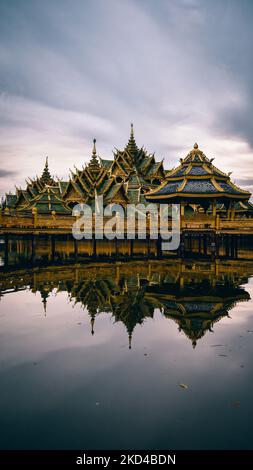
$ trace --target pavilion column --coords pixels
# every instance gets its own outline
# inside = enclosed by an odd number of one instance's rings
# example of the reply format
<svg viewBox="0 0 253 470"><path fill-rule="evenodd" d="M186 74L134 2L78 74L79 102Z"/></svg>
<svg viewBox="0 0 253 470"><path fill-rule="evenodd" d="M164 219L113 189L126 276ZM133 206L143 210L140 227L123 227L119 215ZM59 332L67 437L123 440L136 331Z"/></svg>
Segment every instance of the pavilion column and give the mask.
<svg viewBox="0 0 253 470"><path fill-rule="evenodd" d="M185 205L184 201L181 201L180 204L180 215L183 216L185 215Z"/></svg>
<svg viewBox="0 0 253 470"><path fill-rule="evenodd" d="M231 204L231 220L235 220L235 206L233 202Z"/></svg>
<svg viewBox="0 0 253 470"><path fill-rule="evenodd" d="M212 216L215 217L216 217L217 209L217 207L216 200L213 200L212 203Z"/></svg>
<svg viewBox="0 0 253 470"><path fill-rule="evenodd" d="M215 222L215 226L216 230L219 230L220 228L220 217L218 213L216 216Z"/></svg>
<svg viewBox="0 0 253 470"><path fill-rule="evenodd" d="M38 212L36 207L33 207L32 209L32 213L33 227L36 227L37 223L37 217L38 213L36 212Z"/></svg>
<svg viewBox="0 0 253 470"><path fill-rule="evenodd" d="M181 230L184 226L184 222L183 221L185 213L185 205L184 201L181 201L180 204L180 228Z"/></svg>

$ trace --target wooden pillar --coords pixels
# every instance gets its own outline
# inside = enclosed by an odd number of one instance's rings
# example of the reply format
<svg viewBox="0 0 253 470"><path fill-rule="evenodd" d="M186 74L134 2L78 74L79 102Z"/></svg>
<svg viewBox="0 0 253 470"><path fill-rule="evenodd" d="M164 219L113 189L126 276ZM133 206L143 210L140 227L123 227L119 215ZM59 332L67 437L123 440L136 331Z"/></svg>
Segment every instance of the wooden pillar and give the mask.
<svg viewBox="0 0 253 470"><path fill-rule="evenodd" d="M217 206L216 201L217 200L213 200L212 203L212 216L215 217L216 217Z"/></svg>
<svg viewBox="0 0 253 470"><path fill-rule="evenodd" d="M220 229L220 215L218 214L216 215L215 224L215 229L218 230Z"/></svg>
<svg viewBox="0 0 253 470"><path fill-rule="evenodd" d="M38 216L37 212L37 208L35 207L34 207L33 206L32 211L33 227L36 227L37 223L37 214Z"/></svg>
<svg viewBox="0 0 253 470"><path fill-rule="evenodd" d="M179 280L179 284L181 290L182 289L184 288L184 277L181 273Z"/></svg>
<svg viewBox="0 0 253 470"><path fill-rule="evenodd" d="M236 204L232 203L231 208L231 219L232 221L235 220L235 205Z"/></svg>
<svg viewBox="0 0 253 470"><path fill-rule="evenodd" d="M183 216L185 215L185 205L184 201L181 201L180 204L180 215Z"/></svg>
<svg viewBox="0 0 253 470"><path fill-rule="evenodd" d="M4 266L7 267L8 267L9 257L9 235L7 234L5 234L4 239L5 243L4 248Z"/></svg>

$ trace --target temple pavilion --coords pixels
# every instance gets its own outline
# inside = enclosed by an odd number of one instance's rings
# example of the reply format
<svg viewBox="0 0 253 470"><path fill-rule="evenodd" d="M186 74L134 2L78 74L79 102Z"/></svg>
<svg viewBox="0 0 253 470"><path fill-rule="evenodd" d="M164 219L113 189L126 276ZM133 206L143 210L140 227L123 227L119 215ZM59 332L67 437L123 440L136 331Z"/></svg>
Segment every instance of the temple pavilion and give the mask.
<svg viewBox="0 0 253 470"><path fill-rule="evenodd" d="M251 195L250 192L243 190L234 184L230 178L231 173L226 174L213 165L213 158L209 160L199 148L196 142L193 148L184 159L180 158L180 165L166 174L166 178L159 187L146 194L146 199L151 202L176 203L180 203L181 211L181 215L185 215L185 206L190 211L199 212L203 211L208 213L211 205L211 214L216 217L217 209L223 211L233 219L235 215L236 203L238 209L251 210L252 206L248 201ZM243 205L238 207L238 202Z"/></svg>
<svg viewBox="0 0 253 470"><path fill-rule="evenodd" d="M225 174L213 164L213 158L208 159L196 144L186 157L180 159L180 165L176 168L169 171L164 169L162 161L156 161L155 154L149 154L144 147L138 147L135 139L133 125L131 124L130 135L128 141L123 150L115 149L112 160L104 159L97 154L96 139L94 139L92 153L89 161L80 169L76 168L71 172L68 182L53 178L50 172L47 158L41 176L26 180L26 189L16 187L16 194L7 193L2 206L3 214L16 216L36 214L58 216L71 216L73 207L79 203L85 203L94 208L97 196L103 196L104 205L117 203L122 205L142 203L146 205L151 202L180 203L181 209L181 215L205 212L205 217L219 215L224 218L247 217L253 217L253 206L249 201L251 194L235 185L230 178L231 173Z"/></svg>

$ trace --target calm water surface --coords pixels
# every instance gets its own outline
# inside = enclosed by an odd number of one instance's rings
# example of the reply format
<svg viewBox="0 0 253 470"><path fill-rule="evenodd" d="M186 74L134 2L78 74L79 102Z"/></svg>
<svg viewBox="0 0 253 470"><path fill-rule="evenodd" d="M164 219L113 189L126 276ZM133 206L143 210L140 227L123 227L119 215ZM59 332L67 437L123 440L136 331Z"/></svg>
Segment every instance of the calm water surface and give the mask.
<svg viewBox="0 0 253 470"><path fill-rule="evenodd" d="M253 364L253 262L233 261L202 262L174 260L90 265L56 266L14 270L0 273L1 289L0 316L0 408L1 426L0 447L7 449L115 449L253 449Z"/></svg>

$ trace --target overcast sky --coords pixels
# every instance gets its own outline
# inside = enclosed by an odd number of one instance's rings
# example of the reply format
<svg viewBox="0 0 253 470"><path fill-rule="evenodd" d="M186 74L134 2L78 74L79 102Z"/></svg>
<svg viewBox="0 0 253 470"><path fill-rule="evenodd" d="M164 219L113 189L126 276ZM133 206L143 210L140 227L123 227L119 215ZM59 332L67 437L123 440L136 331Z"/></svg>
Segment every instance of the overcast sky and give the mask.
<svg viewBox="0 0 253 470"><path fill-rule="evenodd" d="M214 157L216 166L225 171L233 171L232 179L246 189L253 191L253 27L253 0L21 0L0 0L0 181L1 193L14 189L14 184L24 186L25 177L40 175L47 155L52 173L67 179L70 168L79 167L90 159L92 140L96 136L98 153L105 158L112 158L113 147L122 148L128 140L131 122L133 122L137 144L146 147L149 152L155 152L158 159L164 158L166 169L175 166L180 157L184 157L196 141L207 156Z"/></svg>

